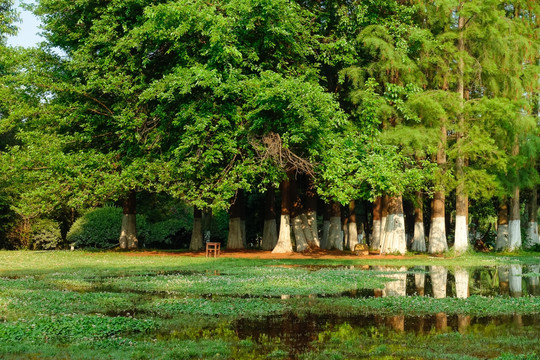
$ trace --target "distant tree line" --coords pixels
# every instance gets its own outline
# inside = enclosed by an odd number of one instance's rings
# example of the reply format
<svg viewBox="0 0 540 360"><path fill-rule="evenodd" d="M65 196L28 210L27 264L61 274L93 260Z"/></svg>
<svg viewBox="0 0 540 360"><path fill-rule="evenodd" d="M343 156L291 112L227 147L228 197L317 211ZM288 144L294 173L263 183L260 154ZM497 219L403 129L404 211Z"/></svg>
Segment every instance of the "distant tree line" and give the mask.
<svg viewBox="0 0 540 360"><path fill-rule="evenodd" d="M121 0L39 0L31 9L41 19L44 41L36 49L11 48L5 44L6 36L14 33L16 16L12 0L0 0L0 248L51 248L64 246L71 227L79 219L118 216L119 231L117 244L122 248L179 244L178 239L189 237L189 249L197 250L218 234L229 248L244 248L250 244L278 252L301 251L317 248L353 250L359 241L385 253L423 252L440 253L452 247L461 254L478 240L478 246L512 250L538 244L538 186L540 37L540 4L535 0L498 1L492 0L375 0L363 1L341 0ZM121 215L112 210L99 215L88 215L107 204L123 208ZM81 246L100 245L88 240L77 240ZM149 225L138 232L137 221ZM80 220L74 233L85 228Z"/></svg>

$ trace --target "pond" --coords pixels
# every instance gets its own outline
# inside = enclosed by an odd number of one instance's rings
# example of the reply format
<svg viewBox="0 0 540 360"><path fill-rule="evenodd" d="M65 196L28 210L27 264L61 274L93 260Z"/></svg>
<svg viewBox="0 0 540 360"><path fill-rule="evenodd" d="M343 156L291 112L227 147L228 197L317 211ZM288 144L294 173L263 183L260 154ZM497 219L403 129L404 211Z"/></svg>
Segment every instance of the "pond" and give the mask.
<svg viewBox="0 0 540 360"><path fill-rule="evenodd" d="M540 318L539 314L527 315L475 316L455 314L449 315L443 312L421 316L394 315L390 316L372 315L322 314L310 313L299 316L293 312L284 314L268 316L254 321L253 319L241 319L234 324L235 331L241 339L253 339L265 341L278 338L289 351L289 358L296 358L319 352L320 348L335 340L335 335L345 330L350 334L357 334L358 343L371 343L371 349L382 346L387 340L397 337L402 341L417 345L427 336L474 333L479 338L486 337L493 333L518 335L527 333L540 334ZM449 298L467 298L471 296L485 296L487 302L492 297L500 297L515 298L525 296L539 296L539 266L508 265L495 267L455 268L451 269L441 266L393 267L374 266L369 268L363 267L358 271L369 271L390 279L383 288L373 289L360 289L342 293L341 297L360 298L408 297L413 296L431 297L436 299ZM490 357L490 348L484 348L485 354L480 350L481 357ZM328 297L320 294L309 296L307 300ZM281 299L301 298L284 294ZM318 268L311 267L314 272ZM340 296L332 295L333 299Z"/></svg>

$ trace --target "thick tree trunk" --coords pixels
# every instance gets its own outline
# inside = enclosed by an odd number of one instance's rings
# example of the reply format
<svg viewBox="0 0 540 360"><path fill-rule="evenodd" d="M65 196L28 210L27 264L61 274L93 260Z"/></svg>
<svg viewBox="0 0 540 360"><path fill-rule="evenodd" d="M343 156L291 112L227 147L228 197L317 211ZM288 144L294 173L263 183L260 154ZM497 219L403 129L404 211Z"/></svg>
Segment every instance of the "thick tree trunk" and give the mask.
<svg viewBox="0 0 540 360"><path fill-rule="evenodd" d="M194 251L198 251L203 249L203 240L202 217L202 211L194 206L194 217L192 234L190 243L189 250Z"/></svg>
<svg viewBox="0 0 540 360"><path fill-rule="evenodd" d="M238 190L229 210L229 229L227 245L227 249L244 249L246 244L245 233L245 207L244 190Z"/></svg>
<svg viewBox="0 0 540 360"><path fill-rule="evenodd" d="M330 222L328 242L329 242L329 249L334 249L343 250L343 240L341 224L341 206L338 202L332 201L330 205L331 209L330 214Z"/></svg>
<svg viewBox="0 0 540 360"><path fill-rule="evenodd" d="M462 268L457 267L455 271L456 298L468 298L469 296L469 275L467 270Z"/></svg>
<svg viewBox="0 0 540 360"><path fill-rule="evenodd" d="M317 222L317 195L315 187L312 179L309 178L306 193L306 213L307 227L312 235L308 238L308 242L311 247L319 247L321 246L318 233Z"/></svg>
<svg viewBox="0 0 540 360"><path fill-rule="evenodd" d="M499 287L500 295L508 295L509 293L509 267L508 265L504 265L502 266L498 266L497 270L498 272Z"/></svg>
<svg viewBox="0 0 540 360"><path fill-rule="evenodd" d="M538 212L538 206L537 202L538 200L537 187L533 185L529 199L528 205L528 209L529 217L528 215L527 234L528 242L529 246L533 246L540 243L538 231L538 224L537 220Z"/></svg>
<svg viewBox="0 0 540 360"><path fill-rule="evenodd" d="M459 115L459 130L457 133L457 138L458 156L456 160L456 172L458 184L456 190L456 214L455 237L454 248L457 253L464 253L468 248L468 229L467 225L468 209L468 197L466 193L464 172L465 160L461 150L461 140L464 136L463 132L464 124L463 108L464 94L464 81L463 77L464 71L464 61L461 55L458 64L458 82L457 91L461 100L461 112ZM458 19L458 30L459 34L458 43L458 49L461 53L465 50L463 34L463 28L465 24L465 18L461 16Z"/></svg>
<svg viewBox="0 0 540 360"><path fill-rule="evenodd" d="M302 204L301 199L298 193L297 181L292 177L290 178L291 196L293 202L291 214L291 223L295 239L296 247L296 252L303 252L309 249L308 243L306 238L306 234L304 220L305 216L301 216L304 214L304 208Z"/></svg>
<svg viewBox="0 0 540 360"><path fill-rule="evenodd" d="M414 227L414 234L412 243L411 248L412 251L422 252L426 252L426 247L424 226L423 219L423 196L421 192L416 192L415 206L414 211L415 216Z"/></svg>
<svg viewBox="0 0 540 360"><path fill-rule="evenodd" d="M358 231L356 217L356 210L355 201L351 200L349 203L348 220L348 229L347 233L348 237L347 242L350 250L354 250L355 246L358 244Z"/></svg>
<svg viewBox="0 0 540 360"><path fill-rule="evenodd" d="M123 208L123 216L122 220L121 231L119 239L120 249L134 249L138 248L138 242L136 230L136 195L135 191L130 191L130 192L124 201Z"/></svg>
<svg viewBox="0 0 540 360"><path fill-rule="evenodd" d="M381 243L381 253L396 253L405 254L406 250L405 224L403 210L402 196L397 196L393 197L387 197L387 204L388 214L386 218L386 222L384 234L384 237Z"/></svg>
<svg viewBox="0 0 540 360"><path fill-rule="evenodd" d="M278 237L277 232L276 214L275 207L275 191L273 187L269 187L265 195L265 218L263 231L262 244L262 250L272 250L276 246Z"/></svg>
<svg viewBox="0 0 540 360"><path fill-rule="evenodd" d="M291 173L288 174L289 179L282 181L280 188L281 190L281 215L280 222L279 235L277 243L275 247L272 252L275 253L287 253L293 251L291 235L291 227L290 216L292 207L291 200L291 185L289 180L294 175Z"/></svg>
<svg viewBox="0 0 540 360"><path fill-rule="evenodd" d="M520 179L517 177L515 186L513 190L512 196L510 200L509 219L509 227L508 231L509 235L509 245L508 247L510 251L518 249L522 244L521 236L520 211L520 199L519 195L520 189L518 184ZM512 155L515 156L519 155L519 146L517 143L517 137L515 141L516 145L512 148Z"/></svg>
<svg viewBox="0 0 540 360"><path fill-rule="evenodd" d="M375 250L380 249L381 235L382 211L383 203L383 198L380 196L375 199L373 206L373 218L372 233L370 247Z"/></svg>
<svg viewBox="0 0 540 360"><path fill-rule="evenodd" d="M331 210L331 206L330 204L325 202L324 204L323 219L323 229L320 247L324 249L330 249L329 237L330 227Z"/></svg>
<svg viewBox="0 0 540 360"><path fill-rule="evenodd" d="M431 224L430 227L428 251L430 253L441 253L448 250L446 235L445 214L445 196L444 189L442 189L442 184L438 184L439 189L435 190L432 206ZM437 163L440 168L444 169L446 162L446 154L445 150L446 138L446 128L443 124L441 127L441 136L437 156Z"/></svg>
<svg viewBox="0 0 540 360"><path fill-rule="evenodd" d="M498 214L498 218L497 225L498 223L497 232L497 237L495 247L496 250L500 250L508 248L509 245L508 240L508 207L506 198L501 198L500 201Z"/></svg>

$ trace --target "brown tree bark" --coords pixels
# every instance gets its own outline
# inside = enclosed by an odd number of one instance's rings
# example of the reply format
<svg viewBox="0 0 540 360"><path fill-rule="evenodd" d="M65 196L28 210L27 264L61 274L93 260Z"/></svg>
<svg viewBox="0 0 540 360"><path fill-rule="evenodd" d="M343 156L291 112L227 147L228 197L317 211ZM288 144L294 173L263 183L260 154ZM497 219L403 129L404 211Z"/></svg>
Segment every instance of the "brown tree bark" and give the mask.
<svg viewBox="0 0 540 360"><path fill-rule="evenodd" d="M123 216L122 221L121 232L119 240L120 248L125 249L134 249L138 248L138 242L136 230L136 195L135 191L130 191L128 195L124 200L123 207Z"/></svg>
<svg viewBox="0 0 540 360"><path fill-rule="evenodd" d="M379 250L380 248L381 235L382 221L382 203L383 201L381 195L375 199L373 206L373 214L372 219L373 217L372 233L370 246L372 249Z"/></svg>
<svg viewBox="0 0 540 360"><path fill-rule="evenodd" d="M244 191L241 189L239 189L236 194L235 198L232 199L231 206L229 210L229 231L227 245L227 249L244 249L246 244L245 233L245 200Z"/></svg>
<svg viewBox="0 0 540 360"><path fill-rule="evenodd" d="M414 231L413 240L411 246L411 251L425 252L426 250L425 233L423 219L423 196L422 192L418 191L415 193L414 214Z"/></svg>
<svg viewBox="0 0 540 360"><path fill-rule="evenodd" d="M441 253L448 250L446 235L445 214L445 193L442 184L438 184L437 188L434 194L432 205L432 212L430 228L428 252L431 253ZM446 163L446 153L445 149L446 139L446 127L442 124L440 133L441 137L436 158L437 158L437 163L440 169L444 170Z"/></svg>
<svg viewBox="0 0 540 360"><path fill-rule="evenodd" d="M501 198L500 201L499 206L497 226L497 237L495 247L496 250L501 250L509 247L508 238L508 225L509 221L508 206L506 198Z"/></svg>
<svg viewBox="0 0 540 360"><path fill-rule="evenodd" d="M273 187L268 187L265 196L265 218L263 231L262 246L262 250L272 250L277 243L278 236L277 233L276 212L275 205L275 191Z"/></svg>
<svg viewBox="0 0 540 360"><path fill-rule="evenodd" d="M194 218L192 233L189 249L192 251L197 251L202 250L204 246L203 241L202 218L202 211L194 205L194 210L193 214Z"/></svg>

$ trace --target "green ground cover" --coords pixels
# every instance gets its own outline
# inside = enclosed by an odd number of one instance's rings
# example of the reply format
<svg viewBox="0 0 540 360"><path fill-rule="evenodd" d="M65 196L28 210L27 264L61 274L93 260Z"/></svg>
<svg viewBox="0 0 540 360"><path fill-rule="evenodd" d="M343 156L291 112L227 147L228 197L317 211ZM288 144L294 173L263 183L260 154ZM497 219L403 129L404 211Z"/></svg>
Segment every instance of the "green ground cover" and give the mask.
<svg viewBox="0 0 540 360"><path fill-rule="evenodd" d="M392 273L404 271L400 266L419 265L447 265L451 276L454 267L471 266L478 268L512 263L529 265L540 264L540 258L532 252L518 255L468 255L462 258L415 256L383 262L394 267L392 271L363 271L365 265L382 265L376 257L367 261L306 259L296 260L233 259L229 258L210 259L185 256L148 256L143 253L89 252L0 252L0 358L149 359L176 359L197 358L236 359L387 358L533 358L540 353L538 346L540 298L525 294L521 297L483 296L475 281L493 282L495 277L488 274L471 282L471 296L466 299L413 296L401 297L345 296L341 294L371 294L373 289L384 287ZM473 317L466 328L453 326L459 316ZM406 317L404 330L391 325L392 317ZM437 314L443 314L449 325L428 324ZM534 276L534 266L523 272L523 280ZM412 329L419 319L427 324L421 330Z"/></svg>

